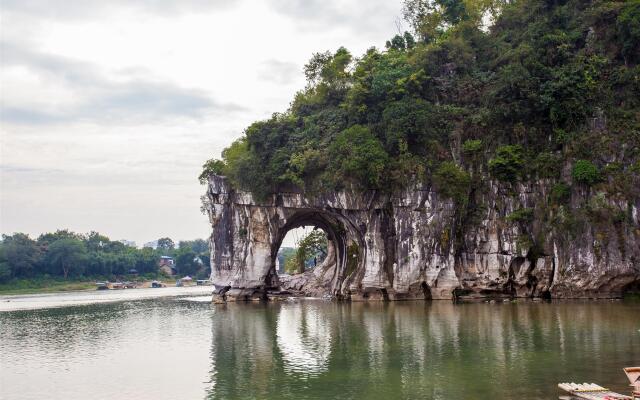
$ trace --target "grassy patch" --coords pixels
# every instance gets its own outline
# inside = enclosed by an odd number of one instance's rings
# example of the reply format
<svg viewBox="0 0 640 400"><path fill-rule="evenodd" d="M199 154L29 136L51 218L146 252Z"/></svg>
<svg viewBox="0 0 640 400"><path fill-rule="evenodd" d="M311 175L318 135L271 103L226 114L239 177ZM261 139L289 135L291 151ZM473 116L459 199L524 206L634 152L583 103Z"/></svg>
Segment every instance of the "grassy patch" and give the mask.
<svg viewBox="0 0 640 400"><path fill-rule="evenodd" d="M27 279L13 279L5 283L0 283L0 295L32 294L41 293L64 292L73 291L92 290L96 290L96 282L103 281L135 281L139 283L155 280L161 281L169 287L175 285L178 277L169 277L164 275L148 274L144 274L136 276L126 276L118 278L114 277L79 277L66 279L46 277Z"/></svg>
<svg viewBox="0 0 640 400"><path fill-rule="evenodd" d="M0 295L21 294L41 293L74 291L96 289L95 280L69 281L49 279L18 279L6 283L0 284Z"/></svg>

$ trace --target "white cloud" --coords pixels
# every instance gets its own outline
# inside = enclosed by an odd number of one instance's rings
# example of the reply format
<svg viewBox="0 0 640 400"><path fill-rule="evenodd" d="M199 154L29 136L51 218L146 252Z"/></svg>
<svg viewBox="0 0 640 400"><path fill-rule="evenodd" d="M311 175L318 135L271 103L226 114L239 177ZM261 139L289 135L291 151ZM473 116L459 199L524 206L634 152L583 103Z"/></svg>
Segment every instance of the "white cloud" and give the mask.
<svg viewBox="0 0 640 400"><path fill-rule="evenodd" d="M295 82L301 73L302 67L293 62L288 62L275 59L270 59L262 62L258 74L258 78L280 85L288 85Z"/></svg>
<svg viewBox="0 0 640 400"><path fill-rule="evenodd" d="M82 0L0 0L0 6L3 11L33 16L38 18L67 21L82 19L100 19L106 16L117 15L123 8L140 13L151 13L155 16L173 17L180 14L208 12L212 10L219 10L230 9L239 4L239 0L232 1L226 0L139 0L133 1L125 0L96 1Z"/></svg>

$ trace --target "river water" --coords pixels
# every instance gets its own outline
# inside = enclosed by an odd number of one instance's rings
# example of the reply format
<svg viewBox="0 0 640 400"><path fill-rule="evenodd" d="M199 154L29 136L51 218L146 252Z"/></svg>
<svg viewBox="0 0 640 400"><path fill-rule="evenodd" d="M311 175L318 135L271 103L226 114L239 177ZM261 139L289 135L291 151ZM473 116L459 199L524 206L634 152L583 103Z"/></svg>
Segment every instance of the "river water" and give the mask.
<svg viewBox="0 0 640 400"><path fill-rule="evenodd" d="M0 297L0 399L14 399L369 399L557 399L560 394L556 386L559 381L594 382L628 394L629 390L621 367L640 365L640 302L607 301L542 303L538 302L455 304L446 301L379 303L335 303L316 300L298 300L257 304L211 305L207 288L166 289L74 294Z"/></svg>

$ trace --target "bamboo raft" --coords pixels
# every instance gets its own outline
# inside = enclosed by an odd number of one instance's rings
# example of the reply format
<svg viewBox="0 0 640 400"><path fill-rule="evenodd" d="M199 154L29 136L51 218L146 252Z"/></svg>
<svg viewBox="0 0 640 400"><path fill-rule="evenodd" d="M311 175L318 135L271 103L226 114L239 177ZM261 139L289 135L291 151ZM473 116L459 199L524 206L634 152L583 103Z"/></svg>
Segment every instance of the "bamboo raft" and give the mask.
<svg viewBox="0 0 640 400"><path fill-rule="evenodd" d="M581 384L571 383L561 383L557 386L563 390L568 392L575 396L582 399L593 400L632 400L632 397L613 392L608 389L593 383L585 383Z"/></svg>
<svg viewBox="0 0 640 400"><path fill-rule="evenodd" d="M581 399L594 400L640 400L640 367L629 367L623 369L633 389L632 396L628 396L617 393L593 383L585 383L581 384L571 383L562 383L558 384L559 388Z"/></svg>

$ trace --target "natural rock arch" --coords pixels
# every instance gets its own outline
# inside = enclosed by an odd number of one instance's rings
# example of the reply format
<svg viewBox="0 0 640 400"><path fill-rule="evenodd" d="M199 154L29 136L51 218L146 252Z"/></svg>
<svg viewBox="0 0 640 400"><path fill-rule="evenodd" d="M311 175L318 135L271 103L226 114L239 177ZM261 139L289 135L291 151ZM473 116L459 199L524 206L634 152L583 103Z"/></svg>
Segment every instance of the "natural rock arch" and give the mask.
<svg viewBox="0 0 640 400"><path fill-rule="evenodd" d="M636 296L640 296L640 277L637 277L636 279L632 281L627 284L622 288L622 292L623 296L628 295Z"/></svg>
<svg viewBox="0 0 640 400"><path fill-rule="evenodd" d="M620 297L628 284L640 280L637 262L640 257L640 244L637 205L628 203L632 220L622 233L625 240L618 240L612 235L605 247L595 240L593 230L588 227L571 235L536 222L526 227L509 223L507 216L517 210L545 205L549 189L543 181L532 187L517 186L518 196L502 196L503 188L497 183L489 183L489 189L477 194L473 218L467 215L467 225L460 226L460 211L453 202L427 187L416 186L395 192L348 190L319 194L308 194L298 190L281 191L260 201L249 193L233 189L224 177L211 175L203 205L209 216L213 231L211 237L211 279L215 286L215 300L245 300L266 298L268 291L295 286L304 293L341 299L362 300L442 299L496 297ZM329 236L336 261L333 266L326 263L305 281L280 282L275 271L275 256L287 231L302 225L313 225L325 230ZM535 249L527 247L523 237L541 238ZM610 226L606 228L612 231L619 227Z"/></svg>
<svg viewBox="0 0 640 400"><path fill-rule="evenodd" d="M373 191L363 192L343 192L311 197L299 192L281 192L264 201L257 201L250 193L233 190L224 177L214 176L210 178L205 204L212 224L211 249L212 280L215 286L215 299L220 300L248 300L265 298L269 290L292 287L290 282L280 282L275 269L275 259L282 241L289 230L302 226L316 226L328 234L335 260L334 265L325 264L304 282L303 291L339 299L365 300L452 298L453 291L459 284L451 263L441 259L430 272L425 268L413 268L417 254L410 254L413 243L411 227L404 226L405 220L394 220L388 199ZM417 205L395 205L397 212ZM407 268L400 267L396 256L401 256ZM403 239L398 240L398 229Z"/></svg>

